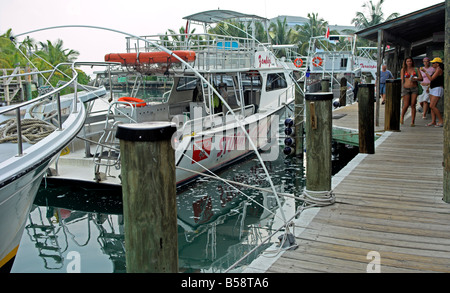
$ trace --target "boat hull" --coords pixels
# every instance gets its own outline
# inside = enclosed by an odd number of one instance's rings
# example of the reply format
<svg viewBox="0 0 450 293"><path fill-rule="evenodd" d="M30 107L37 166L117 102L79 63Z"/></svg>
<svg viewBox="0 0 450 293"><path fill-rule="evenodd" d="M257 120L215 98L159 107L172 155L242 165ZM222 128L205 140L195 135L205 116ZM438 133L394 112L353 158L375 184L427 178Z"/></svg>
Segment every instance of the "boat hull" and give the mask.
<svg viewBox="0 0 450 293"><path fill-rule="evenodd" d="M77 106L78 112L73 112L70 108L69 113L60 130L55 130L36 144L24 147L23 155L14 155L0 163L0 168L2 172L0 175L0 231L1 235L0 242L0 269L9 267L17 251L26 221L28 215L42 179L51 163L58 157L61 151L78 133L83 127L86 113L83 105L78 101ZM11 149L11 144L2 145L2 149Z"/></svg>
<svg viewBox="0 0 450 293"><path fill-rule="evenodd" d="M175 155L177 167L182 167L176 169L176 183L178 187L188 184L209 170L213 172L225 168L246 157L255 153L240 125L232 123L227 126L219 127L209 131L203 131L193 136L185 136L180 145L177 146ZM101 180L96 180L95 171L95 166L93 158L86 158L83 151L83 155L79 152L66 155L61 157L58 162L58 174L48 178L52 180L63 180L96 183L121 187L120 173L121 169L109 168L107 172L101 175ZM285 107L279 107L262 114L254 114L250 119L242 120L241 124L249 134L258 150L268 151L269 155L268 160L277 158L279 149L276 139L278 133L279 117L285 112ZM275 142L276 147L271 147L272 142ZM192 170L185 171L180 168ZM272 153L273 149L278 153Z"/></svg>
<svg viewBox="0 0 450 293"><path fill-rule="evenodd" d="M2 239L0 242L0 268L5 269L11 265L17 251L25 226L27 217L29 214L35 197L41 182L51 160L47 159L37 166L8 184L0 188L0 228Z"/></svg>

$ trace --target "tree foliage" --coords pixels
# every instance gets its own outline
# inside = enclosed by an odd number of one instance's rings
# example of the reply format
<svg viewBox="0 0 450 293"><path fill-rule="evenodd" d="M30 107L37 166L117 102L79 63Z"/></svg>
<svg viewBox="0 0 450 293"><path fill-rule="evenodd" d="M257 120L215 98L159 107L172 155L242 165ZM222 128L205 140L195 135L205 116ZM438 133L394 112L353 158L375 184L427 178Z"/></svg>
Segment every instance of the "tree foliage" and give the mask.
<svg viewBox="0 0 450 293"><path fill-rule="evenodd" d="M10 39L13 35L11 27L4 33L0 35L0 68L9 69L19 67L26 68L24 67L36 68L39 70L49 70L61 63L66 63L75 61L79 55L78 51L72 49L64 48L63 40L59 39L55 42L48 41L44 42L37 42L33 39L27 36L24 40L19 43L15 40L13 43ZM59 72L56 72L50 82L54 87L61 80L70 80ZM82 84L86 84L89 82L89 78L84 72L79 69L77 69L79 75L78 78L78 82ZM60 68L67 76L72 76L71 67L69 66L64 66ZM49 74L44 75L48 78Z"/></svg>
<svg viewBox="0 0 450 293"><path fill-rule="evenodd" d="M359 29L367 28L398 17L400 13L393 13L386 18L385 18L382 10L382 6L385 0L381 0L375 4L370 0L361 5L363 9L364 7L364 12L357 12L355 18L352 19L352 23Z"/></svg>

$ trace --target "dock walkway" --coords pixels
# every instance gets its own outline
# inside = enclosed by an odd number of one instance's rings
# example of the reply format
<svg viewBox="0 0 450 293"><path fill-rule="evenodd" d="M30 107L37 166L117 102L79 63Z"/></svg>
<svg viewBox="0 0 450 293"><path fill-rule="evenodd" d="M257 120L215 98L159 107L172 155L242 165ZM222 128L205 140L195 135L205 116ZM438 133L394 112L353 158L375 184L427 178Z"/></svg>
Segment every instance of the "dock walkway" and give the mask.
<svg viewBox="0 0 450 293"><path fill-rule="evenodd" d="M426 127L425 123L431 120L422 120L421 113L417 113L416 127L410 127L409 117L401 127L401 132L386 132L378 139L375 154L371 155L360 154L345 168L333 178L333 188L336 198L336 203L330 206L310 209L301 216L295 227L296 242L300 246L295 250L290 250L270 259L263 256L250 265L245 272L299 273L304 272L330 272L363 273L378 267L382 273L425 272L450 272L450 205L442 201L443 193L443 128ZM333 121L333 125L357 128L357 104L337 110L348 115ZM380 125L376 131L384 128L384 106L380 111ZM380 266L373 266L373 260L379 261ZM371 255L380 256L375 259ZM304 215L307 219L301 220Z"/></svg>

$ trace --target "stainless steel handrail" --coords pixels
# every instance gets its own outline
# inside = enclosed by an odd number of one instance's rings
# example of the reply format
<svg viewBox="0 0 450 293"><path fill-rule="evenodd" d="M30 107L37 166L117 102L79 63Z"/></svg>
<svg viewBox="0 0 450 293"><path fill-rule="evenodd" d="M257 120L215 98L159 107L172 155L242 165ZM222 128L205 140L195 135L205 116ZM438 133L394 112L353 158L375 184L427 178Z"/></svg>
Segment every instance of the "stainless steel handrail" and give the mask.
<svg viewBox="0 0 450 293"><path fill-rule="evenodd" d="M62 129L62 115L60 99L60 92L64 89L68 87L73 83L75 89L73 102L72 113L77 113L77 105L78 101L77 88L77 83L78 73L74 66L81 65L111 65L111 62L74 62L72 63L61 63L56 66L53 70L49 70L30 73L27 73L27 75L36 74L47 73L51 72L52 75L57 71L59 66L64 65L71 65L72 72L73 76L70 81L55 89L47 93L32 100L28 101L15 105L6 107L6 109L0 109L0 115L6 113L11 112L15 110L16 113L18 141L17 140L18 148L18 156L23 156L23 141L21 133L21 118L20 109L24 107L41 101L45 99L50 96L55 95L57 96L56 103L57 101L58 125L58 130L61 131ZM0 77L5 79L5 76Z"/></svg>

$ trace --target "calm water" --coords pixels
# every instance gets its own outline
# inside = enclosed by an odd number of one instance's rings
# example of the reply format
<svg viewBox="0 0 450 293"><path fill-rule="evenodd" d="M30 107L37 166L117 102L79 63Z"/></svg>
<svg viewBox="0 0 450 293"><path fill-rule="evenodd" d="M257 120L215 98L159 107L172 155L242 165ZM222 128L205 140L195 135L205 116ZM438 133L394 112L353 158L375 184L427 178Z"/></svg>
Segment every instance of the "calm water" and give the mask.
<svg viewBox="0 0 450 293"><path fill-rule="evenodd" d="M124 232L122 210L122 199L120 191L95 189L74 185L58 186L47 182L42 184L29 217L12 272L66 272L74 252L80 255L81 272L125 272ZM177 199L178 207L178 239L180 272L219 272L225 270L246 253L260 243L266 235L271 233L277 205L275 197L270 193L239 187L240 192L219 181L209 179L199 181L178 191ZM270 187L258 160L251 158L221 173L221 177L252 185ZM292 174L298 167L302 173L302 166L280 156L279 160L268 163L267 167L278 190L288 192L293 187ZM248 261L253 260L259 252L265 249L269 243L250 256Z"/></svg>
<svg viewBox="0 0 450 293"><path fill-rule="evenodd" d="M11 272L20 273L64 273L71 269L73 260L77 258L82 273L126 273L121 191L116 189L98 189L98 187L69 184L59 186L49 181L43 181L29 216L17 255ZM221 272L227 269L260 243L273 232L277 218L278 204L272 193L241 187L234 188L220 181L213 179L200 179L196 182L177 191L179 267L181 272ZM294 158L286 158L282 151L283 146L280 141L280 154L277 160L265 163L268 169L277 191L293 193L295 181L300 191L304 186L305 180L303 162ZM269 183L259 162L253 156L219 173L220 177L254 186L264 187L270 189ZM335 151L332 159L341 159L333 161L334 173L347 163L357 153L351 149L334 147ZM278 240L273 238L248 257L237 269L253 260L263 251Z"/></svg>

